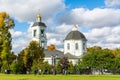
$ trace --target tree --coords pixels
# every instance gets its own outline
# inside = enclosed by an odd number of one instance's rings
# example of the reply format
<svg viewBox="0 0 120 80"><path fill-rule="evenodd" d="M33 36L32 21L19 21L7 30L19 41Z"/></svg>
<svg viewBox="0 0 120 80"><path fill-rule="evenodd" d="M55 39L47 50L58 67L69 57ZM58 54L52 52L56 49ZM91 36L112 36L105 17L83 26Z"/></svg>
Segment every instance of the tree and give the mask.
<svg viewBox="0 0 120 80"><path fill-rule="evenodd" d="M42 71L43 74L47 74L50 73L52 66L53 65L48 65L50 64L46 61L44 62L43 63L41 67L40 67Z"/></svg>
<svg viewBox="0 0 120 80"><path fill-rule="evenodd" d="M120 75L120 48L115 48L117 49L111 50L112 53L115 57L113 61L112 60L113 64L112 62L113 65L109 68L110 69L108 70L114 74L118 74L119 73Z"/></svg>
<svg viewBox="0 0 120 80"><path fill-rule="evenodd" d="M60 61L61 67L61 72L62 70L64 74L66 74L69 66L69 62L67 57L63 57Z"/></svg>
<svg viewBox="0 0 120 80"><path fill-rule="evenodd" d="M0 15L0 54L1 58L0 56L1 63L0 68L3 67L5 67L6 69L10 69L10 67L11 61L10 63L11 58L10 57L12 52L11 51L12 47L11 42L12 41L11 34L9 31L9 29L14 28L14 22L9 16L6 12L1 12ZM3 69L5 68L1 68Z"/></svg>
<svg viewBox="0 0 120 80"><path fill-rule="evenodd" d="M68 72L69 74L73 74L74 70L74 67L72 61L69 62Z"/></svg>
<svg viewBox="0 0 120 80"><path fill-rule="evenodd" d="M58 60L56 66L56 71L58 74L62 72L61 71L60 60Z"/></svg>
<svg viewBox="0 0 120 80"><path fill-rule="evenodd" d="M55 48L56 50L55 45L52 44L46 48L51 51L51 50L55 50Z"/></svg>
<svg viewBox="0 0 120 80"><path fill-rule="evenodd" d="M45 57L43 50L39 45L39 43L35 41L31 41L27 48L26 48L23 50L18 54L19 56L18 62L19 61L20 62L19 60L23 61L24 66L26 69L27 71L27 69L31 70L31 68L34 69L34 67L40 68L39 67L41 66L44 59L44 55ZM21 62L21 63L22 63L23 62Z"/></svg>
<svg viewBox="0 0 120 80"><path fill-rule="evenodd" d="M100 74L103 74L104 72L104 70L109 71L110 71L117 68L118 70L119 66L119 59L118 61L119 58L114 56L116 55L111 52L114 52L109 49L103 49L100 47L95 46L95 47L88 48L88 52L82 57L82 65L84 65L87 69L87 67L92 69L92 72L97 71L99 71Z"/></svg>
<svg viewBox="0 0 120 80"><path fill-rule="evenodd" d="M82 74L83 73L83 69L87 68L86 67L82 62L84 62L80 59L79 59L77 64L73 67L75 67L75 72L79 74Z"/></svg>

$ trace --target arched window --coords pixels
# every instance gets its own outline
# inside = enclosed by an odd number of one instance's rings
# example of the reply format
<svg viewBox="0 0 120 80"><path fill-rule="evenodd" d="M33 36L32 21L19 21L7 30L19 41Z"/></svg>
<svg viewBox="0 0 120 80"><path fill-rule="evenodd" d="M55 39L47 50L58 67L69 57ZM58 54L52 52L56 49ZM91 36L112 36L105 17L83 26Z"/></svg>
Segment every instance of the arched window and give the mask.
<svg viewBox="0 0 120 80"><path fill-rule="evenodd" d="M85 43L83 43L83 50L85 50Z"/></svg>
<svg viewBox="0 0 120 80"><path fill-rule="evenodd" d="M34 30L33 32L33 36L36 37L36 32L38 31Z"/></svg>
<svg viewBox="0 0 120 80"><path fill-rule="evenodd" d="M67 44L67 48L69 51L70 48L70 44L68 42Z"/></svg>
<svg viewBox="0 0 120 80"><path fill-rule="evenodd" d="M78 50L78 43L75 44L75 49Z"/></svg>

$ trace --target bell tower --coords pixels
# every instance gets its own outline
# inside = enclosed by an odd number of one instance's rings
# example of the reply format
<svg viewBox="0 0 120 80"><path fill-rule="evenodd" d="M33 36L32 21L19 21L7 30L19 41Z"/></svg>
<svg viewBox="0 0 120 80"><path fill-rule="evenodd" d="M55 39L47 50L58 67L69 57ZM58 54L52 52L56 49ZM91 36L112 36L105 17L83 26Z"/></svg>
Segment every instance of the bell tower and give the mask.
<svg viewBox="0 0 120 80"><path fill-rule="evenodd" d="M46 27L45 23L42 22L42 18L39 12L38 13L36 17L36 23L35 21L31 28L32 30L32 40L39 42L39 43L42 48L46 48L47 47L47 43L46 32Z"/></svg>

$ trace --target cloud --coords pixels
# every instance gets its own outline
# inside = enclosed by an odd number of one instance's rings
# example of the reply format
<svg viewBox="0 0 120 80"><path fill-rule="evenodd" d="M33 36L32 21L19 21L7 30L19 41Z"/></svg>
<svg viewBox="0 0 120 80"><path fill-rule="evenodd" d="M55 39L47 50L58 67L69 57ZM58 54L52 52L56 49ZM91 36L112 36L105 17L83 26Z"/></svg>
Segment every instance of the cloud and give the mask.
<svg viewBox="0 0 120 80"><path fill-rule="evenodd" d="M56 33L62 34L66 34L67 32L71 31L71 27L72 29L73 25L68 25L64 23L60 25L55 28Z"/></svg>
<svg viewBox="0 0 120 80"><path fill-rule="evenodd" d="M24 34L20 31L14 31L13 29L11 30L10 31L12 35L13 40L14 38L18 38L22 36Z"/></svg>
<svg viewBox="0 0 120 80"><path fill-rule="evenodd" d="M95 8L92 10L87 9L83 8L77 8L75 9L74 9L70 11L64 15L60 18L59 18L58 22L61 23L71 24L72 23L75 21L77 22L80 27L83 26L85 26L89 28L98 28L102 27L107 26L113 27L120 24L120 9L105 8L103 9L99 8Z"/></svg>
<svg viewBox="0 0 120 80"><path fill-rule="evenodd" d="M67 35L67 33L71 31L73 26L74 25L69 25L62 23L64 24L59 25L55 27L54 28L52 31L48 31L47 34L47 41L48 39L47 43L48 41L47 45L50 46L48 45L53 44L58 48L56 49L63 50L63 45L64 47L63 43L65 42L63 42L65 38Z"/></svg>
<svg viewBox="0 0 120 80"><path fill-rule="evenodd" d="M27 32L18 31L10 30L10 31L12 35L12 51L13 51L17 54L22 50L28 46L30 41L31 41L31 31L30 27L29 27Z"/></svg>
<svg viewBox="0 0 120 80"><path fill-rule="evenodd" d="M30 21L34 21L37 13L38 13L38 10L40 10L40 12L44 20L48 21L52 19L52 17L53 17L58 13L63 10L64 10L65 6L65 3L64 5L63 0L35 0L37 1L33 0L27 0L29 1L23 0L0 0L0 11L5 11L11 15L9 16L12 16L16 18L17 20L22 21L26 21L26 22Z"/></svg>
<svg viewBox="0 0 120 80"><path fill-rule="evenodd" d="M118 33L115 32L119 32L120 26L118 27L119 26L115 27L117 26L113 27L107 27L99 28L95 28L91 30L88 30L90 31L85 33L85 34L88 40L88 47L92 46L96 46L94 45L99 46L100 46L104 48L108 48L112 49L115 48L120 47L120 40L119 42L120 38Z"/></svg>
<svg viewBox="0 0 120 80"><path fill-rule="evenodd" d="M57 45L55 46L61 45L61 41L60 41L55 38L53 38L48 41L48 45L52 44Z"/></svg>
<svg viewBox="0 0 120 80"><path fill-rule="evenodd" d="M105 5L108 7L113 7L120 6L120 0L105 0Z"/></svg>

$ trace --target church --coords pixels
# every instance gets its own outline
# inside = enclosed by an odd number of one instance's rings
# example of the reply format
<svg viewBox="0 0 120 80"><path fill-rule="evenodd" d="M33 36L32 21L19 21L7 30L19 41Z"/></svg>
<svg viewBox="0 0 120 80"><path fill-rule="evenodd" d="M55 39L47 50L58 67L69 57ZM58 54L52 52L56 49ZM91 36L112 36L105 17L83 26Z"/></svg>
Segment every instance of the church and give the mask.
<svg viewBox="0 0 120 80"><path fill-rule="evenodd" d="M36 22L33 22L35 23L31 26L32 34L32 40L35 41L39 42L40 45L43 49L44 47L44 51L45 55L44 61L48 61L49 64L55 65L58 59L59 60L60 58L67 57L70 62L71 60L74 66L78 61L78 59L80 59L82 55L86 52L87 40L83 33L82 33L79 31L78 30L76 25L74 23L73 28L74 29L70 29L72 30L66 35L65 39L63 39L64 43L64 50L63 52L56 49L57 50L48 50L46 49L47 47L47 40L46 31L47 25L46 27L45 23L42 22L42 18L40 14L39 12L36 17Z"/></svg>

